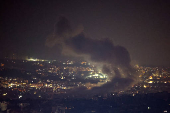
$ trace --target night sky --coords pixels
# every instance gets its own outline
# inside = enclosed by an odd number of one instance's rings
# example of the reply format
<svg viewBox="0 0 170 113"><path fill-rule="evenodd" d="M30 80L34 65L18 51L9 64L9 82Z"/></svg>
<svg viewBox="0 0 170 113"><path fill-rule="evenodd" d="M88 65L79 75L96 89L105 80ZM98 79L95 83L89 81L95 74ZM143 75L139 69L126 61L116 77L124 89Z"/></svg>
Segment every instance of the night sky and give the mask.
<svg viewBox="0 0 170 113"><path fill-rule="evenodd" d="M54 32L54 27L60 17L63 16L69 20L72 27L75 28L80 25L84 27L84 34L88 37L94 39L99 39L108 38L113 41L114 45L120 45L124 47L128 50L133 64L145 65L164 66L170 66L170 1L168 0L127 0L66 0L68 1L62 0L55 1L49 0L50 1L44 0L10 0L4 0L0 6L0 12L1 16L0 21L0 54L1 58L9 55L14 53L20 56L30 56L40 58L52 59L56 59L61 57L61 49L60 45L56 45L50 48L44 45L48 36Z"/></svg>

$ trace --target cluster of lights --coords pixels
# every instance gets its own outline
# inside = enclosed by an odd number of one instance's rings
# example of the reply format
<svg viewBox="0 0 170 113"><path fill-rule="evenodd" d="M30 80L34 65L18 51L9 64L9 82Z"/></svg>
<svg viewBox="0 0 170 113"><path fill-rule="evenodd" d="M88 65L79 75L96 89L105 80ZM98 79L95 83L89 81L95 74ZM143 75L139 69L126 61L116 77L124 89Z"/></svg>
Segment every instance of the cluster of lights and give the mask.
<svg viewBox="0 0 170 113"><path fill-rule="evenodd" d="M22 94L21 96L20 94L19 99L22 98Z"/></svg>
<svg viewBox="0 0 170 113"><path fill-rule="evenodd" d="M7 94L8 93L4 93L3 96L6 96Z"/></svg>
<svg viewBox="0 0 170 113"><path fill-rule="evenodd" d="M99 74L101 75L97 74L93 74L95 75L90 75L86 77L89 78L93 78L91 77L98 78L107 78L107 76L105 75Z"/></svg>

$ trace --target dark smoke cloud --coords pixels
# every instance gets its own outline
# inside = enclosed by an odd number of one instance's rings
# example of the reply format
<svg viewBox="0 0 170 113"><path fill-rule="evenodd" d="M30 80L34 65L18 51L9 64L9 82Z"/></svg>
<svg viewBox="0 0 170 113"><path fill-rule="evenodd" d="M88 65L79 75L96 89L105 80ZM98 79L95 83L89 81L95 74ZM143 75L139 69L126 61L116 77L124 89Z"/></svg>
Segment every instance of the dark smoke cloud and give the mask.
<svg viewBox="0 0 170 113"><path fill-rule="evenodd" d="M53 33L48 36L46 40L45 45L49 47L52 47L57 44L58 45L62 44L63 45L65 39L68 39L69 37L73 37L81 33L83 30L84 29L83 26L80 25L75 29L73 31L70 25L70 23L67 18L63 17L60 17L58 22L54 25L54 29Z"/></svg>
<svg viewBox="0 0 170 113"><path fill-rule="evenodd" d="M114 46L111 40L108 39L96 40L88 38L87 38L82 34L79 35L74 37L72 37L68 40L65 41L65 44L70 47L75 52L79 54L85 54L90 55L91 60L97 62L104 62L113 64L117 66L121 66L128 67L130 66L130 57L128 52L124 47L120 46Z"/></svg>
<svg viewBox="0 0 170 113"><path fill-rule="evenodd" d="M116 75L115 77L111 79L111 81L106 83L102 85L97 87L93 87L92 89L88 90L87 88L83 87L81 87L72 91L73 92L69 92L69 94L73 94L81 97L82 96L87 96L85 95L92 96L98 94L103 94L113 92L118 92L124 90L125 90L130 87L134 84L134 78L130 76L125 78L122 78L120 73L119 70L116 69L114 70ZM76 91L76 95L75 93Z"/></svg>
<svg viewBox="0 0 170 113"><path fill-rule="evenodd" d="M69 21L64 17L61 17L59 21L55 26L55 30L53 35L52 37L48 37L46 43L47 47L48 45L61 44L63 47L63 54L72 55L76 55L74 56L80 55L84 56L85 59L95 63L100 67L102 68L102 73L104 73L108 75L110 79L110 81L103 85L99 87L95 87L90 90L84 90L83 93L95 94L104 92L104 93L113 91L124 90L132 85L135 81L134 70L131 66L130 63L131 62L129 53L128 52L125 47L119 46L115 46L111 40L107 38L105 39L99 40L86 37L83 32L83 28L81 27L76 28L78 29L71 29Z"/></svg>
<svg viewBox="0 0 170 113"><path fill-rule="evenodd" d="M64 17L60 17L59 20L59 22L55 24L54 29L54 33L56 36L57 34L59 38L65 37L69 37L71 35L72 31L70 24L68 20L69 19L67 19Z"/></svg>

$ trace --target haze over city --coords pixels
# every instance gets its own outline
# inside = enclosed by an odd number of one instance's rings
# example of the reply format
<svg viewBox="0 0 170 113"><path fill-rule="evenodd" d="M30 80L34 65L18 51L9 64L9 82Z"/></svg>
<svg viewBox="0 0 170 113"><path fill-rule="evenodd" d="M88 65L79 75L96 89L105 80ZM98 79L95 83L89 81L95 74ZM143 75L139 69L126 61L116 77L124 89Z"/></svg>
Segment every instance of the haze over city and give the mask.
<svg viewBox="0 0 170 113"><path fill-rule="evenodd" d="M0 108L0 112L15 113L90 113L109 113L113 112L118 113L165 113L170 111L170 37L170 25L170 2L167 0L162 1L156 0L143 1L135 0L128 1L126 0L76 0L71 1L67 0L49 0L51 1L42 0L28 1L10 0L1 2L0 39Z"/></svg>

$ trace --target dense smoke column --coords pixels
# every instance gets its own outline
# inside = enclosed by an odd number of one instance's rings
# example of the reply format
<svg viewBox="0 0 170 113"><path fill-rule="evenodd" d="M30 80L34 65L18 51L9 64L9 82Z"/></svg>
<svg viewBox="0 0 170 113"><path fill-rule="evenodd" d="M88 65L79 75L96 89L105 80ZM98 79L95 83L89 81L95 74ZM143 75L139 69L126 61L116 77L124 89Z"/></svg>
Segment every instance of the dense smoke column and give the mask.
<svg viewBox="0 0 170 113"><path fill-rule="evenodd" d="M55 24L54 29L54 33L57 37L58 38L69 37L71 35L72 31L70 24L67 18L63 17L60 17L59 20L59 22Z"/></svg>
<svg viewBox="0 0 170 113"><path fill-rule="evenodd" d="M73 53L75 54L73 55L80 55L85 56L83 57L89 56L88 58L84 58L101 65L102 65L102 72L108 75L110 79L110 81L99 87L95 87L90 90L85 90L84 93L93 94L110 92L113 91L124 90L129 87L134 83L135 78L134 73L134 69L131 67L130 62L130 56L128 52L125 47L119 46L115 46L110 39L106 38L101 40L94 39L85 37L84 33L83 33L82 29L80 29L72 30L70 26L69 22L65 17L61 17L59 21L55 26L55 31L52 39L48 38L46 42L47 43L52 42L57 44L61 44L63 48L62 52L66 54L65 50L70 52L67 53L69 55Z"/></svg>
<svg viewBox="0 0 170 113"><path fill-rule="evenodd" d="M128 52L124 47L120 46L114 46L111 40L107 39L100 40L96 40L88 38L87 38L82 34L79 35L74 37L72 37L65 41L65 44L70 47L75 52L79 54L85 54L90 55L91 60L97 62L104 62L108 63L113 64L116 66L125 67L129 67L130 65L130 57Z"/></svg>

